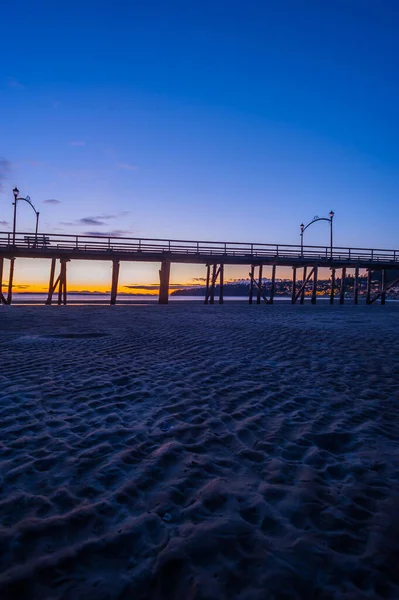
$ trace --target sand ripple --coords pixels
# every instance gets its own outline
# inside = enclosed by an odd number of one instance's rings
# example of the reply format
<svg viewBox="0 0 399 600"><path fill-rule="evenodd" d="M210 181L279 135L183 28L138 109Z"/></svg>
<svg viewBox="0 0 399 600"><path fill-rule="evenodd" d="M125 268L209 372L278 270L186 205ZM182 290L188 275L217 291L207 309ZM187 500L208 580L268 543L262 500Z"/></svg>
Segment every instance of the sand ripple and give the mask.
<svg viewBox="0 0 399 600"><path fill-rule="evenodd" d="M399 451L398 447L399 387L399 307L253 306L229 304L221 307L180 303L176 306L100 307L3 307L0 312L0 594L2 599L154 599L165 600L246 599L370 599L399 597Z"/></svg>

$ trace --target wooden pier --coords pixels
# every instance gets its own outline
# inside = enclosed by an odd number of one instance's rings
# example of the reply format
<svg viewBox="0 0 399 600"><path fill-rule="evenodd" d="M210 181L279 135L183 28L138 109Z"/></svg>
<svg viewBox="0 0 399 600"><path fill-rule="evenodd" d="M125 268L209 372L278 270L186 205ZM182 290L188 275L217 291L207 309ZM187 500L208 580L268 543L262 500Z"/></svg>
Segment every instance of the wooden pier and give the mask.
<svg viewBox="0 0 399 600"><path fill-rule="evenodd" d="M331 272L330 304L334 304L337 281L336 272L341 269L339 292L339 303L343 304L345 300L345 286L348 268L354 269L354 303L358 305L358 289L359 269L366 269L367 275L366 304L372 304L378 300L385 304L387 291L399 283L399 279L388 282L388 270L399 269L399 250L313 246L285 245L233 242L216 242L72 235L18 233L0 232L0 303L12 304L14 270L15 260L19 258L48 258L50 267L47 305L53 304L53 294L58 293L57 305L67 305L67 263L73 260L95 260L110 261L112 265L110 304L115 306L117 298L120 262L160 262L159 304L168 304L171 263L203 264L206 269L205 304L214 304L216 284L219 280L219 304L224 302L224 269L226 265L246 265L250 268L249 303L252 304L255 291L257 303L274 304L276 267L292 267L293 273L291 302L303 304L307 285L312 281L311 304L317 303L318 268L329 268ZM263 266L273 267L269 290L263 286ZM377 293L372 294L372 272L381 272L381 284ZM10 261L7 289L3 291L4 260ZM302 281L298 275L298 269L302 269Z"/></svg>

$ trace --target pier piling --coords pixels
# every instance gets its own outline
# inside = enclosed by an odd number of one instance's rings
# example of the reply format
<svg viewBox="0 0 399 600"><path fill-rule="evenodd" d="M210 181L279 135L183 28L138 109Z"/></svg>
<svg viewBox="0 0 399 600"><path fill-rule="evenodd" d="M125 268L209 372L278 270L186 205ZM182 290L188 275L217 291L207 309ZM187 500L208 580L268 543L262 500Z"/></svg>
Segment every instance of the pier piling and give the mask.
<svg viewBox="0 0 399 600"><path fill-rule="evenodd" d="M253 264L251 267L250 278L249 297L249 304L252 304L253 302L253 290L254 272L255 268Z"/></svg>
<svg viewBox="0 0 399 600"><path fill-rule="evenodd" d="M346 267L342 268L341 282L340 291L340 298L339 302L341 306L342 305L344 304L345 295L346 277L346 276Z"/></svg>
<svg viewBox="0 0 399 600"><path fill-rule="evenodd" d="M275 280L276 270L276 266L275 263L272 267L272 272L271 289L270 293L269 304L273 304L275 291Z"/></svg>
<svg viewBox="0 0 399 600"><path fill-rule="evenodd" d="M385 305L386 301L386 297L387 277L387 272L384 268L381 272L381 305Z"/></svg>
<svg viewBox="0 0 399 600"><path fill-rule="evenodd" d="M297 271L296 267L293 267L293 271L292 290L292 294L291 303L293 304L295 303L296 287L296 271Z"/></svg>
<svg viewBox="0 0 399 600"><path fill-rule="evenodd" d="M335 292L335 275L336 271L335 268L332 268L331 271L331 281L330 300L330 304L331 306L334 302Z"/></svg>
<svg viewBox="0 0 399 600"><path fill-rule="evenodd" d="M207 264L206 267L207 267L206 284L205 295L205 299L204 303L207 304L208 304L209 300L209 294L210 276L210 264Z"/></svg>
<svg viewBox="0 0 399 600"><path fill-rule="evenodd" d="M307 266L304 266L303 273L303 282L302 289L300 297L300 304L304 304L305 293L305 289L307 280Z"/></svg>
<svg viewBox="0 0 399 600"><path fill-rule="evenodd" d="M10 305L12 301L13 285L14 269L15 259L14 257L10 259L10 261L9 280L8 284L7 303L9 305Z"/></svg>
<svg viewBox="0 0 399 600"><path fill-rule="evenodd" d="M314 267L313 278L313 285L311 302L312 304L316 304L317 290L317 281L318 267L316 266Z"/></svg>
<svg viewBox="0 0 399 600"><path fill-rule="evenodd" d="M223 290L224 282L224 266L225 265L221 264L219 270L220 283L219 284L219 304L223 304L224 302L224 288Z"/></svg>
<svg viewBox="0 0 399 600"><path fill-rule="evenodd" d="M161 262L161 268L159 272L160 279L159 296L159 304L168 304L169 294L170 267L170 260L166 260Z"/></svg>
<svg viewBox="0 0 399 600"><path fill-rule="evenodd" d="M358 303L358 289L359 271L359 267L356 267L355 269L354 284L354 304L357 305Z"/></svg>
<svg viewBox="0 0 399 600"><path fill-rule="evenodd" d="M119 275L120 263L117 259L112 262L112 285L111 290L110 305L115 305L116 303L118 284Z"/></svg>
<svg viewBox="0 0 399 600"><path fill-rule="evenodd" d="M371 287L372 273L371 269L368 269L367 272L367 285L366 300L366 304L370 304L371 294Z"/></svg>
<svg viewBox="0 0 399 600"><path fill-rule="evenodd" d="M262 276L263 266L261 263L259 266L258 289L257 292L257 304L260 304L262 295L261 288L262 290Z"/></svg>

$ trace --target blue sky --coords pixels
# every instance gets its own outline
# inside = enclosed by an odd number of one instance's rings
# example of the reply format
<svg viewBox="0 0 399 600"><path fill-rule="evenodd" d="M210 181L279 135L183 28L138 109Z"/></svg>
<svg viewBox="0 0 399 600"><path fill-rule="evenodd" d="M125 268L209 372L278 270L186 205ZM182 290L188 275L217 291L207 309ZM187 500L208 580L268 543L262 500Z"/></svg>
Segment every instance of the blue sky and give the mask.
<svg viewBox="0 0 399 600"><path fill-rule="evenodd" d="M41 229L68 233L107 231L147 237L298 243L299 224L335 209L335 241L337 245L398 247L399 154L398 131L399 4L393 0L318 0L163 2L32 2L16 0L3 6L0 30L0 221L12 221L11 188L17 184L22 194L29 194L41 213ZM328 244L328 225L322 223L307 231L309 243ZM19 225L25 229L33 228L32 214L20 206Z"/></svg>

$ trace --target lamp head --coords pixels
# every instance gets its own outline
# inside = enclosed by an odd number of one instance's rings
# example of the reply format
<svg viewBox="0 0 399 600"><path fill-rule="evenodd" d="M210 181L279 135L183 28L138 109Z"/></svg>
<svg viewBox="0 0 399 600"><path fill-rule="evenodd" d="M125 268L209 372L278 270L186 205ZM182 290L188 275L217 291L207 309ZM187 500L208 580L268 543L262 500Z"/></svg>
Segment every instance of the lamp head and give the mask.
<svg viewBox="0 0 399 600"><path fill-rule="evenodd" d="M304 226L305 227L303 223L300 225L301 232L305 231L304 230Z"/></svg>
<svg viewBox="0 0 399 600"><path fill-rule="evenodd" d="M334 211L331 210L329 214L331 220L334 216Z"/></svg>
<svg viewBox="0 0 399 600"><path fill-rule="evenodd" d="M19 192L18 188L16 186L13 190L13 193L15 200L18 198Z"/></svg>

